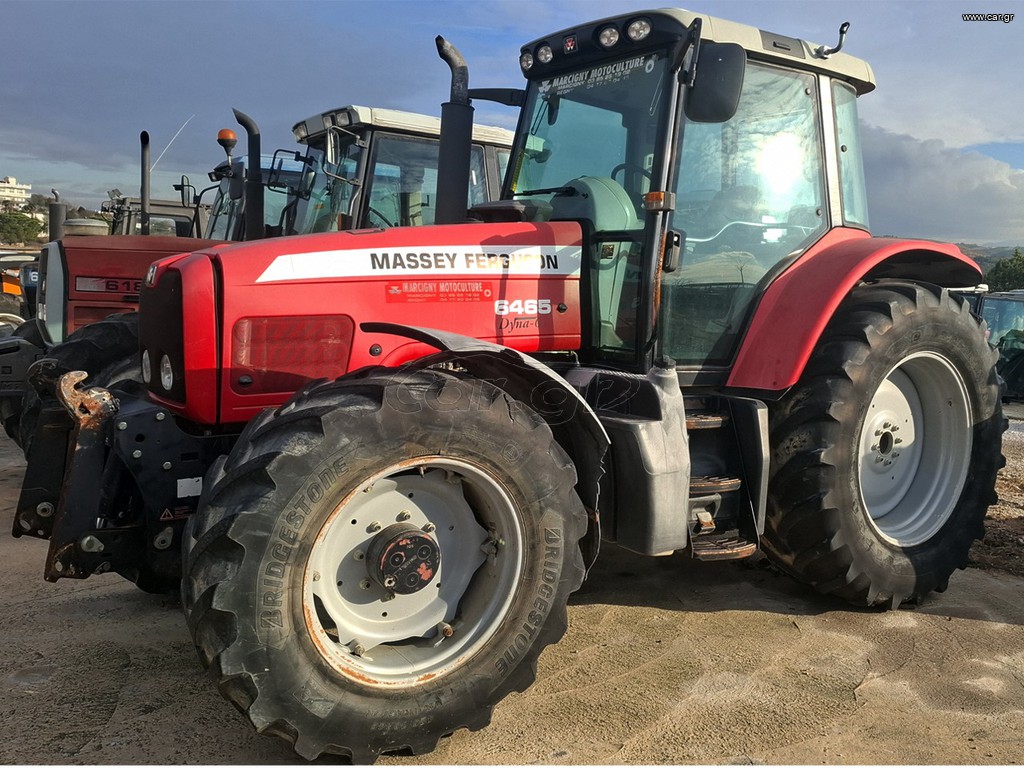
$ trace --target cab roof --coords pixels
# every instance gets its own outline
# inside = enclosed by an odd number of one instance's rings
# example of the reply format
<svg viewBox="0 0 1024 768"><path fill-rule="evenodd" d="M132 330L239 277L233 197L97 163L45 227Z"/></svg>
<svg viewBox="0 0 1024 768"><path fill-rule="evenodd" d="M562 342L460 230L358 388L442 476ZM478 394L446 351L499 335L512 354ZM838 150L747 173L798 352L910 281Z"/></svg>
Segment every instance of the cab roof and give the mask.
<svg viewBox="0 0 1024 768"><path fill-rule="evenodd" d="M309 138L324 134L331 125L347 128L364 126L434 137L440 136L440 118L398 110L352 105L348 105L313 116L296 124L292 130L299 142L308 142ZM514 136L512 131L492 126L474 125L473 134L474 141L507 147L511 147Z"/></svg>
<svg viewBox="0 0 1024 768"><path fill-rule="evenodd" d="M637 11L587 22L559 31L538 39L522 47L523 52L534 53L542 45L549 44L556 55L552 67L567 66L569 59L561 55L564 40L575 35L580 42L580 49L608 25L614 25L623 32L634 20L646 18L658 29L670 34L675 33L677 38L699 18L701 22L701 39L721 43L736 43L746 50L750 58L823 73L843 80L851 84L860 96L875 89L875 78L870 65L864 60L842 52L826 55L820 53L823 47L816 43L762 30L752 26L682 9L666 8L655 10ZM618 49L626 56L632 50L643 50L644 43L633 43L622 33L619 43L602 55L613 56ZM539 71L530 73L530 77L543 76L543 68L537 67ZM836 25L836 41L840 27ZM828 47L835 45L835 40L830 42Z"/></svg>

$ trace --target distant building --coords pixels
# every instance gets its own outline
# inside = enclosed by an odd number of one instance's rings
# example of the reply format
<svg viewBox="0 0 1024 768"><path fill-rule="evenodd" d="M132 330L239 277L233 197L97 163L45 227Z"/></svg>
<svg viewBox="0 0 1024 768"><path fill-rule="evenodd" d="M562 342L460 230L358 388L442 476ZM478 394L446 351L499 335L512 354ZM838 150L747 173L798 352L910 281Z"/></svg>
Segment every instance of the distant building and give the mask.
<svg viewBox="0 0 1024 768"><path fill-rule="evenodd" d="M31 194L31 185L22 184L18 184L16 178L8 176L0 178L0 209L5 209L20 210L20 208L29 202Z"/></svg>

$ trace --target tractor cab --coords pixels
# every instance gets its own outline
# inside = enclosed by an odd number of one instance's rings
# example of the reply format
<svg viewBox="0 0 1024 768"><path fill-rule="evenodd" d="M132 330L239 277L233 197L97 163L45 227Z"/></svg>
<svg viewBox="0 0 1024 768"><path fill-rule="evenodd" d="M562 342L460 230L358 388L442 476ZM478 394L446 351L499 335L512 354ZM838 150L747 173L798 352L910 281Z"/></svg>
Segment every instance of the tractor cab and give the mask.
<svg viewBox="0 0 1024 768"><path fill-rule="evenodd" d="M307 185L303 189L290 224L289 234L334 232L363 227L401 227L433 224L438 182L439 120L433 117L389 109L349 106L319 114L296 124L293 129L296 140L306 146ZM512 133L504 129L474 125L469 153L470 173L466 207L497 198L509 159Z"/></svg>
<svg viewBox="0 0 1024 768"><path fill-rule="evenodd" d="M774 278L833 227L867 228L867 209L858 136L855 97L875 87L868 65L844 54L822 55L808 43L681 11L669 10L601 21L548 36L523 47L519 61L528 84L505 199L520 202L533 219L581 220L588 235L590 313L584 344L591 358L648 369L653 355L674 359L680 368L707 371L729 367L757 299Z"/></svg>

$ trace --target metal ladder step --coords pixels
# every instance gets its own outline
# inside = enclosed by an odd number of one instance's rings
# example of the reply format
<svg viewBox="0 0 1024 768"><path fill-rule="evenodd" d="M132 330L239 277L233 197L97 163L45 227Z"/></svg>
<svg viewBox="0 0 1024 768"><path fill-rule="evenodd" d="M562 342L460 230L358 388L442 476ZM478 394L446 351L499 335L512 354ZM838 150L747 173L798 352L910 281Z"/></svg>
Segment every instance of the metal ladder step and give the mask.
<svg viewBox="0 0 1024 768"><path fill-rule="evenodd" d="M731 492L739 490L741 486L741 479L737 477L725 476L691 476L690 481L690 494L691 498Z"/></svg>
<svg viewBox="0 0 1024 768"><path fill-rule="evenodd" d="M729 418L728 413L708 410L697 410L686 414L686 426L688 431L711 429L717 429L722 427L728 422Z"/></svg>
<svg viewBox="0 0 1024 768"><path fill-rule="evenodd" d="M757 543L749 540L733 532L725 535L709 535L696 537L691 540L693 558L705 561L744 559L756 553L758 549Z"/></svg>

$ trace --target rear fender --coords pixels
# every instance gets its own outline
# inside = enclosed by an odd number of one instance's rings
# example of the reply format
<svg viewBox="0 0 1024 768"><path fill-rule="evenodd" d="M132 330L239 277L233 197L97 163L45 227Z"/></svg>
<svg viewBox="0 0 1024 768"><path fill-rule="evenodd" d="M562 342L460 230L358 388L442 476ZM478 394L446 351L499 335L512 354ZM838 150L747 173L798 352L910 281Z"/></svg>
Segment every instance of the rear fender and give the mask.
<svg viewBox="0 0 1024 768"><path fill-rule="evenodd" d="M974 285L984 279L980 269L954 245L925 241L873 237L858 230L838 229L830 232L769 286L759 303L726 384L732 388L782 391L798 381L819 338L841 302L858 283L885 278L909 279L949 287Z"/></svg>
<svg viewBox="0 0 1024 768"><path fill-rule="evenodd" d="M414 361L413 367L422 368L443 363L456 363L476 377L488 381L533 409L548 423L557 441L573 462L577 473L577 492L591 517L586 539L581 544L588 569L596 557L600 539L600 529L597 515L600 482L604 471L603 460L610 443L607 433L593 409L567 381L546 365L510 348L448 332L386 323L362 323L359 328L366 333L385 333L407 338L442 351Z"/></svg>

